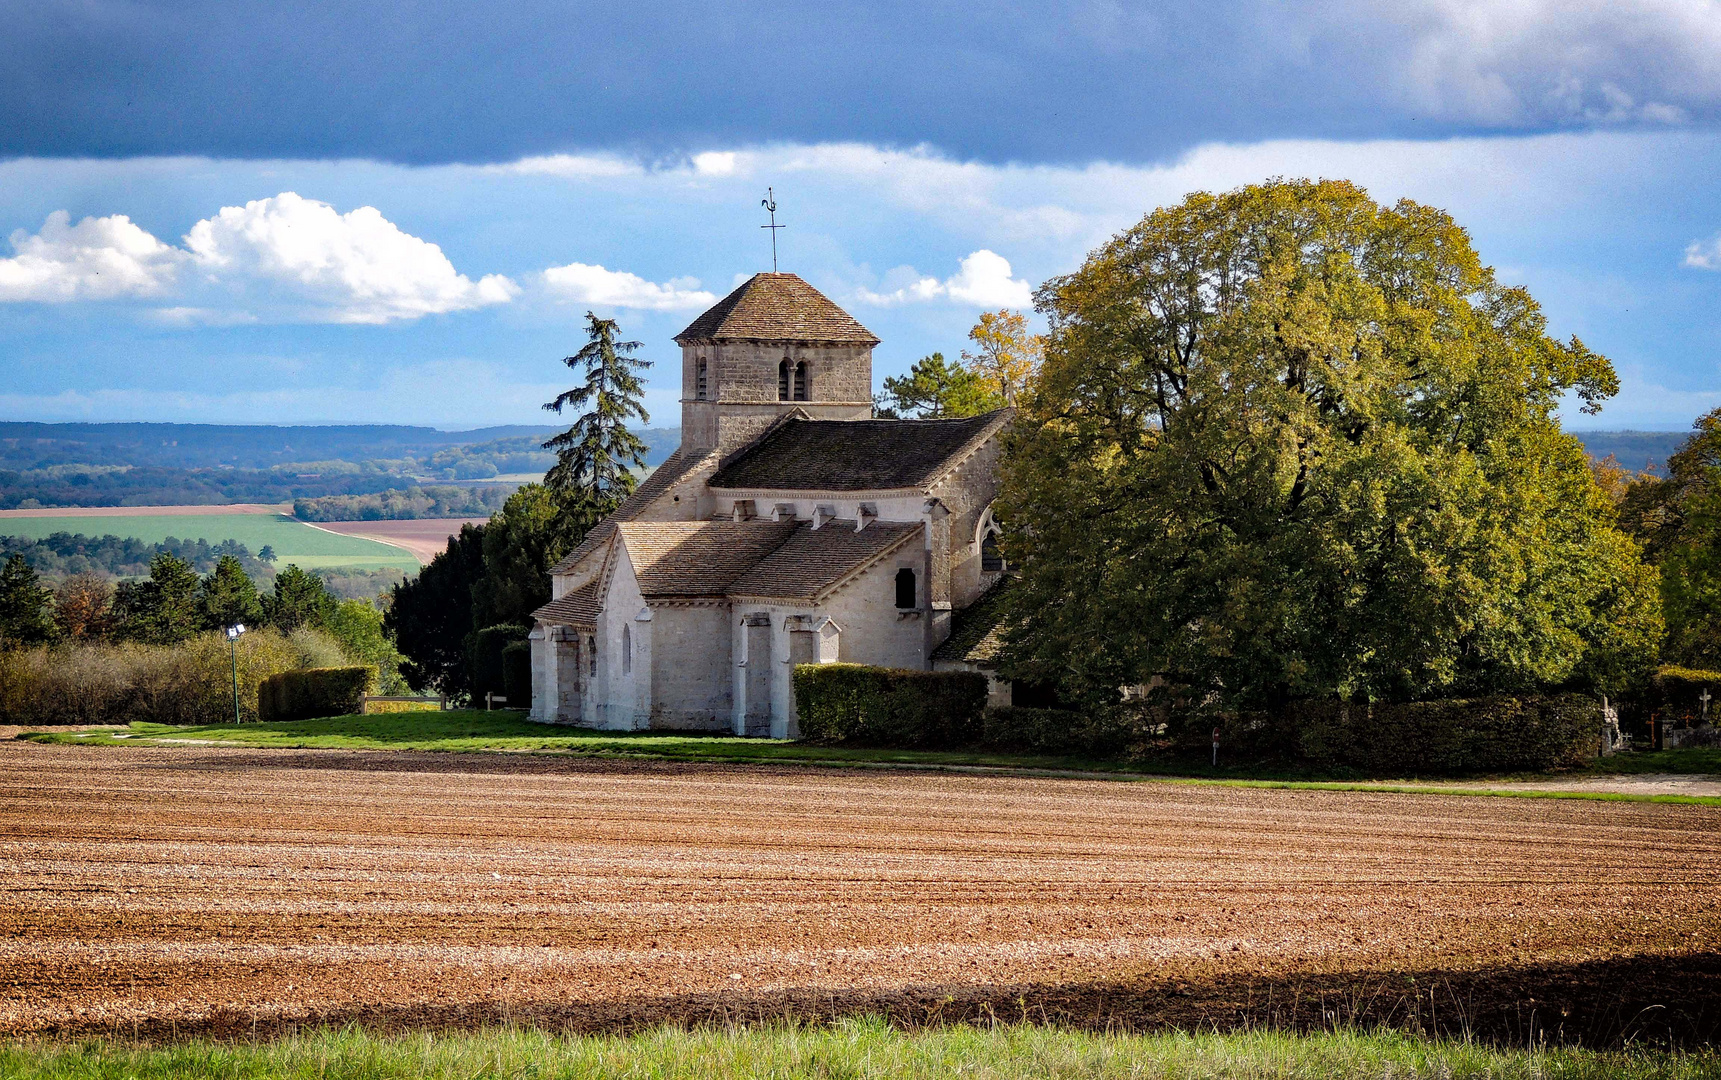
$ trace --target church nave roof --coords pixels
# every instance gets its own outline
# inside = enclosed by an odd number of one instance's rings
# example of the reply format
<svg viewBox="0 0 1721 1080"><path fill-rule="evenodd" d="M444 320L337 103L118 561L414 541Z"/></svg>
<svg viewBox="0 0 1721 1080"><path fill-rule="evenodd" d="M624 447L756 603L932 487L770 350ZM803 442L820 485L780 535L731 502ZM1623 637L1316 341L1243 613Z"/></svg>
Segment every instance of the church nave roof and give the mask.
<svg viewBox="0 0 1721 1080"><path fill-rule="evenodd" d="M1014 412L1006 409L974 417L932 420L822 420L786 419L722 466L709 482L711 488L758 490L875 491L922 488L944 473L953 461L1009 420Z"/></svg>

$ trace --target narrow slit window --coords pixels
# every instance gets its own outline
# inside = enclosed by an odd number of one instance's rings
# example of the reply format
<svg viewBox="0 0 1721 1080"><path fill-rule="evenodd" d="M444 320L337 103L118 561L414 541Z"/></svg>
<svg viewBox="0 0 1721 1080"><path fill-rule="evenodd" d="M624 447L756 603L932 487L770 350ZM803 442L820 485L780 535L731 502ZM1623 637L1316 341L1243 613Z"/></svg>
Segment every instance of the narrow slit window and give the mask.
<svg viewBox="0 0 1721 1080"><path fill-rule="evenodd" d="M696 368L696 398L700 400L706 400L708 396L708 365L706 360L702 358L697 361Z"/></svg>
<svg viewBox="0 0 1721 1080"><path fill-rule="evenodd" d="M794 374L793 400L804 401L808 400L808 382L807 363L800 362L795 365Z"/></svg>
<svg viewBox="0 0 1721 1080"><path fill-rule="evenodd" d="M790 361L785 357L779 364L778 381L778 390L779 400L790 400Z"/></svg>
<svg viewBox="0 0 1721 1080"><path fill-rule="evenodd" d="M624 625L622 641L622 662L623 674L631 674L632 649L631 634L631 627Z"/></svg>
<svg viewBox="0 0 1721 1080"><path fill-rule="evenodd" d="M900 609L914 609L916 605L916 576L914 570L907 568L898 569L895 580L896 607Z"/></svg>

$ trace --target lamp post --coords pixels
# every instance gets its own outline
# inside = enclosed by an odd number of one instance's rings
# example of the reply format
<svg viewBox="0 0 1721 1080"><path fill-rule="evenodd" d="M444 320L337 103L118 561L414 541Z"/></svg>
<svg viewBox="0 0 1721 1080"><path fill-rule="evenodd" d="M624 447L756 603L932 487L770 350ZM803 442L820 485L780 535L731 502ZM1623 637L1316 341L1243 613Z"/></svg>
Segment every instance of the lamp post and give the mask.
<svg viewBox="0 0 1721 1080"><path fill-rule="evenodd" d="M232 681L235 724L241 723L239 697L237 683L237 663L236 654L238 638L247 630L243 624L236 624L226 629L226 635L230 642L232 658Z"/></svg>

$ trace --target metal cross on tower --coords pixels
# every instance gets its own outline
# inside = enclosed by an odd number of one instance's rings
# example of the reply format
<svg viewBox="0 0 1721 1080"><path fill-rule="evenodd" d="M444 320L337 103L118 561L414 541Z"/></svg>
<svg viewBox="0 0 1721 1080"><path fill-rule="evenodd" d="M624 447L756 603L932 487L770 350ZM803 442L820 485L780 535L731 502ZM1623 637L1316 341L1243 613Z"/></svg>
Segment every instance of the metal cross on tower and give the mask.
<svg viewBox="0 0 1721 1080"><path fill-rule="evenodd" d="M759 227L771 230L773 262L773 274L778 273L776 230L786 227L775 223L774 215L776 208L773 189L769 186L767 196L760 204L769 211L771 224Z"/></svg>

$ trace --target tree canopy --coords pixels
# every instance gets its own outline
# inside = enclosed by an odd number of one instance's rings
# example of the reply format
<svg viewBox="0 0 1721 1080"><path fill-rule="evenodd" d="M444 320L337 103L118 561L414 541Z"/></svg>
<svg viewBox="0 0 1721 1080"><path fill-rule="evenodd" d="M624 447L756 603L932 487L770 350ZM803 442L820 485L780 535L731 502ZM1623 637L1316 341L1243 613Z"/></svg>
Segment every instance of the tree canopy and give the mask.
<svg viewBox="0 0 1721 1080"><path fill-rule="evenodd" d="M1007 441L1000 511L1011 561L1023 570L1008 666L1021 678L1059 678L1068 694L1115 701L1117 687L1157 681L1192 700L1236 706L1318 695L1398 699L1579 683L1608 686L1650 661L1661 624L1652 577L1592 476L1579 442L1561 431L1556 409L1570 396L1590 412L1618 389L1611 364L1576 340L1554 340L1529 292L1500 284L1447 213L1405 200L1385 208L1348 182L1274 181L1157 210L1093 253L1076 272L1045 283L1036 299L1050 326L1043 368Z"/></svg>
<svg viewBox="0 0 1721 1080"><path fill-rule="evenodd" d="M1044 355L1044 337L1028 332L1025 315L1008 308L993 312L983 312L968 337L976 346L975 351L963 350L962 357L967 369L985 381L989 390L1004 404L1015 405L1037 374Z"/></svg>
<svg viewBox="0 0 1721 1080"><path fill-rule="evenodd" d="M1665 658L1677 664L1711 670L1721 665L1721 408L1696 419L1693 434L1668 460L1666 477L1646 475L1625 484L1619 494L1623 522L1644 543L1647 556L1659 565L1666 623Z"/></svg>
<svg viewBox="0 0 1721 1080"><path fill-rule="evenodd" d="M908 375L885 378L874 412L882 418L935 419L978 415L1003 406L1003 397L986 379L965 367L947 362L942 352L935 352L914 363Z"/></svg>

